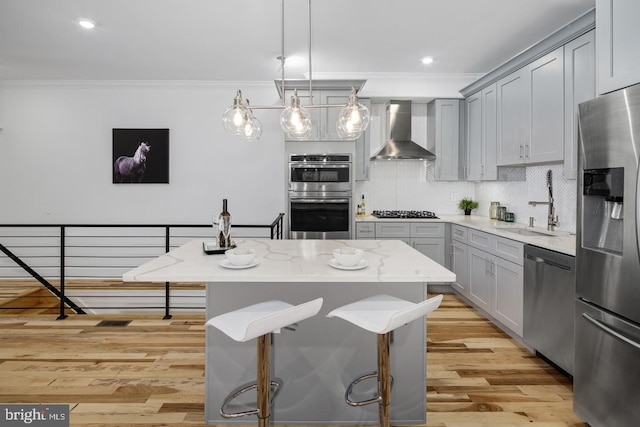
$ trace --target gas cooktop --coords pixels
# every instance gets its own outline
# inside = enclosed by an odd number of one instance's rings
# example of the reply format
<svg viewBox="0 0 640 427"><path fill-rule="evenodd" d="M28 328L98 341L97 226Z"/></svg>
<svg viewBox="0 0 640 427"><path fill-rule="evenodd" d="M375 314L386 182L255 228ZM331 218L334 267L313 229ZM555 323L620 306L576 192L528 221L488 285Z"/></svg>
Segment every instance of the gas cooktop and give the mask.
<svg viewBox="0 0 640 427"><path fill-rule="evenodd" d="M371 215L380 218L418 219L438 219L435 213L430 211L402 210L383 210L385 211L374 210Z"/></svg>

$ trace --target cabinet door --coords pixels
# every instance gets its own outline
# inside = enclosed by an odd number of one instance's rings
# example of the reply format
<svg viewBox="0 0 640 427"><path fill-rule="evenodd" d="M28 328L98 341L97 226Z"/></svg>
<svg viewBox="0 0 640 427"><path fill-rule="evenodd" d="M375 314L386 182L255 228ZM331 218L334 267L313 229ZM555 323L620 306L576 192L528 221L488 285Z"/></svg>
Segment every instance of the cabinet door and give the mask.
<svg viewBox="0 0 640 427"><path fill-rule="evenodd" d="M410 229L411 231L410 223L386 222L376 222L375 225L376 229L375 233L376 239L392 239L401 240L411 246Z"/></svg>
<svg viewBox="0 0 640 427"><path fill-rule="evenodd" d="M375 223L371 222L356 222L356 239L375 239Z"/></svg>
<svg viewBox="0 0 640 427"><path fill-rule="evenodd" d="M445 238L445 227L444 223L424 222L411 222L411 229L410 233L411 237L436 237Z"/></svg>
<svg viewBox="0 0 640 427"><path fill-rule="evenodd" d="M469 299L480 308L491 314L492 312L492 304L494 297L495 286L491 268L493 258L490 254L472 247L468 247L469 257Z"/></svg>
<svg viewBox="0 0 640 427"><path fill-rule="evenodd" d="M339 115L341 108L337 107L333 108L322 109L324 114L321 117L322 123L320 131L321 139L329 141L337 141L341 140L337 133L337 124ZM346 91L323 91L321 94L321 99L323 104L347 104L349 98L350 92Z"/></svg>
<svg viewBox="0 0 640 427"><path fill-rule="evenodd" d="M640 27L637 20L640 15L640 0L596 0L596 40L598 56L598 93L603 94L635 84L640 82L640 59L638 43L640 39Z"/></svg>
<svg viewBox="0 0 640 427"><path fill-rule="evenodd" d="M527 88L525 84L524 73L523 68L505 77L497 82L497 165L507 165L522 164L524 161L524 151L526 130L525 121L525 108L528 102Z"/></svg>
<svg viewBox="0 0 640 427"><path fill-rule="evenodd" d="M369 180L370 156L371 123L369 126L355 142L355 157L354 161L355 167L355 181L362 181ZM371 103L369 99L361 99L360 100L371 112Z"/></svg>
<svg viewBox="0 0 640 427"><path fill-rule="evenodd" d="M525 67L525 86L530 89L529 102L525 110L528 115L524 122L529 130L528 142L525 139L524 154L526 162L540 163L545 162L562 161L564 156L564 61L563 46L537 60Z"/></svg>
<svg viewBox="0 0 640 427"><path fill-rule="evenodd" d="M441 99L435 101L435 120L436 124L435 133L435 152L436 156L435 165L435 180L456 181L459 179L459 162L460 100L456 99Z"/></svg>
<svg viewBox="0 0 640 427"><path fill-rule="evenodd" d="M420 252L438 263L443 266L445 266L445 249L444 238L411 238L411 246Z"/></svg>
<svg viewBox="0 0 640 427"><path fill-rule="evenodd" d="M482 180L497 180L498 176L497 161L497 85L495 83L482 90L481 96L482 100L482 147L481 158L482 162L481 177Z"/></svg>
<svg viewBox="0 0 640 427"><path fill-rule="evenodd" d="M451 269L456 275L456 282L452 283L453 288L463 295L467 297L469 296L469 280L470 276L469 271L469 250L467 245L454 241L452 243L452 252Z"/></svg>
<svg viewBox="0 0 640 427"><path fill-rule="evenodd" d="M482 94L479 92L470 96L465 100L466 114L467 161L465 175L465 179L471 181L478 181L482 179L483 158L483 147L482 138L483 134L482 123L483 119L482 114Z"/></svg>
<svg viewBox="0 0 640 427"><path fill-rule="evenodd" d="M495 257L492 264L492 273L494 277L495 285L495 298L493 316L498 320L518 335L522 337L523 329L523 266Z"/></svg>
<svg viewBox="0 0 640 427"><path fill-rule="evenodd" d="M577 174L578 140L578 105L583 102L595 98L595 29L564 45L565 85L565 132L564 177L568 179L576 179Z"/></svg>

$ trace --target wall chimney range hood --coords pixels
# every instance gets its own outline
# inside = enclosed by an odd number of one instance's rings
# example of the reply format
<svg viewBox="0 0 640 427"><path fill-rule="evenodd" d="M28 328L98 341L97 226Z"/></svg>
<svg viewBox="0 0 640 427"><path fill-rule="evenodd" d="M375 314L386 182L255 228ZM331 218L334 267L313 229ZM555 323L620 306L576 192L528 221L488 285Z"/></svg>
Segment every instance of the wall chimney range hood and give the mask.
<svg viewBox="0 0 640 427"><path fill-rule="evenodd" d="M390 138L372 158L371 156L371 160L433 160L436 156L431 152L411 140L411 101L391 101L387 106L387 114L388 124L390 131Z"/></svg>

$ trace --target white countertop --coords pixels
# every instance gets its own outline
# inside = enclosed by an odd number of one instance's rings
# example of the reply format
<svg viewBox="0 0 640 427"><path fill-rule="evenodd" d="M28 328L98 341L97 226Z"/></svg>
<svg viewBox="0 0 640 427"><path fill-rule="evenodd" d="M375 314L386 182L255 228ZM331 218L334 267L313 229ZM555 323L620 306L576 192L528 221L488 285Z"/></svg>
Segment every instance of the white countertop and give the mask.
<svg viewBox="0 0 640 427"><path fill-rule="evenodd" d="M204 253L201 240L194 240L144 264L124 274L122 279L126 282L142 281L146 282L187 281L224 282L436 282L453 282L456 278L455 274L400 240L281 240L259 239L239 239L235 241L237 247L255 248L259 264L253 267L244 269L227 269L218 264L225 259L225 254L209 255ZM359 248L365 251L363 259L367 261L368 267L358 270L345 270L333 268L329 264L334 249L346 246Z"/></svg>
<svg viewBox="0 0 640 427"><path fill-rule="evenodd" d="M546 228L534 227L527 227L523 224L492 220L487 217L470 215L468 216L464 215L442 216L438 219L380 219L370 215L366 216L356 218L356 222L442 222L455 224L479 230L527 244L533 245L573 256L576 254L576 238L575 234L560 231L556 232L551 232L554 236L529 236L517 234L499 228L524 228L540 232L547 233Z"/></svg>

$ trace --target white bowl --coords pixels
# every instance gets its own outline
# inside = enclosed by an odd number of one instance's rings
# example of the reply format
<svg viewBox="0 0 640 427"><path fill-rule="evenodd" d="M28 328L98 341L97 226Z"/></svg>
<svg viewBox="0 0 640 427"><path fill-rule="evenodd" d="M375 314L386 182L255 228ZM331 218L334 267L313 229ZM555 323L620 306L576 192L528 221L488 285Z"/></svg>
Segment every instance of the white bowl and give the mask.
<svg viewBox="0 0 640 427"><path fill-rule="evenodd" d="M364 252L360 249L348 247L338 248L333 251L333 256L336 261L340 264L347 267L355 266L362 260Z"/></svg>
<svg viewBox="0 0 640 427"><path fill-rule="evenodd" d="M256 256L255 249L247 248L236 248L225 251L226 257L229 262L234 265L241 266L247 265L254 261Z"/></svg>

